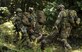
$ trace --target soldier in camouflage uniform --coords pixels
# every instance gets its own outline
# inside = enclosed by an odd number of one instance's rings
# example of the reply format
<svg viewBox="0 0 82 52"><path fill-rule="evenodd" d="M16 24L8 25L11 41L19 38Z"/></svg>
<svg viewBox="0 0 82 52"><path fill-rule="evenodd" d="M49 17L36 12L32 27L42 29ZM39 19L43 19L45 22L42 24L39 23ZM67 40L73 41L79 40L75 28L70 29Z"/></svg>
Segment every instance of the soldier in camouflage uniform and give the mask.
<svg viewBox="0 0 82 52"><path fill-rule="evenodd" d="M42 35L44 30L42 29L45 28L46 21L46 17L44 11L42 10L37 10L36 13L37 16L36 21L37 21L36 24L36 31L41 35Z"/></svg>
<svg viewBox="0 0 82 52"><path fill-rule="evenodd" d="M19 8L17 8L16 11L16 13L13 19L13 23L15 27L16 36L16 40L14 41L18 41L19 36L19 32L20 32L23 25L22 24L22 19L23 15L22 14L22 10Z"/></svg>
<svg viewBox="0 0 82 52"><path fill-rule="evenodd" d="M34 30L36 21L35 18L36 16L34 12L33 7L29 7L28 12L25 12L24 14L23 21L22 19L23 24L27 29L28 35L30 39L31 41L32 39L33 34L34 36Z"/></svg>
<svg viewBox="0 0 82 52"><path fill-rule="evenodd" d="M64 7L65 9L64 4L63 6L62 4L58 6L58 8L59 14L55 23L55 26L54 26L59 32L59 36L58 34L59 38L56 38L59 40L63 42L65 48L72 49L72 48L68 42L67 39L71 34L70 35L72 28L76 26L76 24L80 24L77 22L78 20L77 14L75 10L65 10Z"/></svg>
<svg viewBox="0 0 82 52"><path fill-rule="evenodd" d="M47 38L44 37L46 37L44 33L45 26L46 22L46 17L44 11L41 9L40 9L36 11L36 15L37 15L36 20L36 24L35 28L36 26L35 32L37 32L39 36L38 35L37 42L41 42L41 45L40 45L42 52L44 52L44 48L46 45L46 43L44 43L48 40L44 40Z"/></svg>

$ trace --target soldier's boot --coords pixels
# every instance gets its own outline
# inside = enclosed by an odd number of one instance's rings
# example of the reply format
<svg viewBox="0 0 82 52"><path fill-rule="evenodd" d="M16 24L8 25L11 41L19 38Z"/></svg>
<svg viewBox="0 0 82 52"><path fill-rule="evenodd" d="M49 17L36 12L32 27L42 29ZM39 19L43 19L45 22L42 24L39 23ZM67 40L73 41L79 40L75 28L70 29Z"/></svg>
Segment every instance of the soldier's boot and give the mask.
<svg viewBox="0 0 82 52"><path fill-rule="evenodd" d="M67 52L67 50L71 52L72 48L68 42L67 43L67 39L64 39L58 38L56 39L64 43L65 52Z"/></svg>
<svg viewBox="0 0 82 52"><path fill-rule="evenodd" d="M62 39L63 43L64 43L65 51L66 52L71 52L72 50L72 48L69 43L68 43L66 39Z"/></svg>
<svg viewBox="0 0 82 52"><path fill-rule="evenodd" d="M67 49L72 49L72 48L68 42L67 43L67 39L65 39L57 38L57 40L62 41L64 43L65 47L69 48Z"/></svg>

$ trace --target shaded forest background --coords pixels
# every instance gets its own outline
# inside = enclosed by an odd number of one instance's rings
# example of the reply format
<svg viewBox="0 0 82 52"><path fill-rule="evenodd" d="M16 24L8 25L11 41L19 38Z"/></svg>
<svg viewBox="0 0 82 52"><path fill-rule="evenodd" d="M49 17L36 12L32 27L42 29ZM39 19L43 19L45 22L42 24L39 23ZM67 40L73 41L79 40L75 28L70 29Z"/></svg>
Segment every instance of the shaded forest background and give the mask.
<svg viewBox="0 0 82 52"><path fill-rule="evenodd" d="M37 52L41 52L40 48L36 47L38 46L34 47L35 50L21 47L25 44L27 43L25 42L21 43L21 41L18 42L16 46L14 44L13 46L14 31L13 29L14 27L12 23L12 19L11 15L12 17L14 13L17 8L20 8L24 11L22 12L28 11L29 6L30 7L34 7L35 11L37 10L41 10L40 9L44 11L47 17L46 31L45 29L46 33L48 33L52 31L52 27L56 19L58 14L57 13L56 9L59 4L64 4L67 10L68 9L72 9L77 11L78 17L82 19L82 0L0 0L0 8L1 10L1 7L8 7L8 9L4 10L4 12L5 16L1 14L3 12L0 10L0 52L7 52L5 51L10 52L16 52L14 51L21 52L35 52L33 51L37 50ZM76 36L79 37L78 42L75 38L73 41L75 41L72 43L76 45L72 45L78 49L80 49L77 47L80 47L82 50L82 46L81 42L82 44L81 38L82 40L82 20L80 24L80 25L77 29L74 34L76 34ZM46 52L53 52L51 51L52 49L52 48L50 45L47 49L46 47ZM2 10L3 9L5 8L2 8ZM35 46L34 44L33 46ZM77 46L78 44L79 46ZM77 35L78 33L78 36Z"/></svg>

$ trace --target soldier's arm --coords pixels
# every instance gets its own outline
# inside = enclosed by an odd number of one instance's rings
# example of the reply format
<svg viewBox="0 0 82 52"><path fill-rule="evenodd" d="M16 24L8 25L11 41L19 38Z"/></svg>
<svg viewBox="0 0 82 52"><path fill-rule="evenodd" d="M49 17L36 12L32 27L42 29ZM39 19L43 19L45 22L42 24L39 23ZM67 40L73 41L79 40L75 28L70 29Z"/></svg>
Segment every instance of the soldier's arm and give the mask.
<svg viewBox="0 0 82 52"><path fill-rule="evenodd" d="M61 21L62 19L62 12L60 12L54 25L53 30L54 28L58 29L57 26Z"/></svg>
<svg viewBox="0 0 82 52"><path fill-rule="evenodd" d="M76 23L77 24L79 25L81 20L79 19L81 18L77 18Z"/></svg>
<svg viewBox="0 0 82 52"><path fill-rule="evenodd" d="M78 26L79 25L81 20L80 19L78 16L75 16L75 22Z"/></svg>
<svg viewBox="0 0 82 52"><path fill-rule="evenodd" d="M55 23L55 25L57 25L61 22L62 18L62 12L60 12Z"/></svg>
<svg viewBox="0 0 82 52"><path fill-rule="evenodd" d="M34 14L32 14L32 19L33 17L32 21L33 27L35 27L36 21L36 15Z"/></svg>
<svg viewBox="0 0 82 52"><path fill-rule="evenodd" d="M13 24L14 24L16 20L16 16L15 16L11 19Z"/></svg>
<svg viewBox="0 0 82 52"><path fill-rule="evenodd" d="M75 16L75 21L78 26L80 23L80 18L78 16L76 11L74 10L73 9Z"/></svg>

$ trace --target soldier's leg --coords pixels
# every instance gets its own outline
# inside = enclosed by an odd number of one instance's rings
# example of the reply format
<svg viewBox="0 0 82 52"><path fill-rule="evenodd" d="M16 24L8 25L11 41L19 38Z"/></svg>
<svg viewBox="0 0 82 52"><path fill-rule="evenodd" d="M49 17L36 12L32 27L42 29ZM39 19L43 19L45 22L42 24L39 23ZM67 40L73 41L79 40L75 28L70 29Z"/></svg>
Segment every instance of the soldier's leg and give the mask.
<svg viewBox="0 0 82 52"><path fill-rule="evenodd" d="M58 38L56 39L62 42L62 47L64 48L64 52L69 52L73 49L72 48L68 42L67 43L67 39L64 39Z"/></svg>
<svg viewBox="0 0 82 52"><path fill-rule="evenodd" d="M60 39L64 44L64 48L68 49L69 50L73 49L72 48L70 44L68 43L67 39L70 35L70 28L66 28L66 29L61 31L61 39Z"/></svg>
<svg viewBox="0 0 82 52"><path fill-rule="evenodd" d="M67 43L67 39L62 39L61 41L63 42L65 47L69 49L71 49L72 48L68 42Z"/></svg>
<svg viewBox="0 0 82 52"><path fill-rule="evenodd" d="M15 44L18 40L19 42L19 32L21 32L17 29L15 29L15 36L13 41L14 41Z"/></svg>
<svg viewBox="0 0 82 52"><path fill-rule="evenodd" d="M41 42L41 45L40 45L42 52L45 52L45 48L47 43L45 39L44 38Z"/></svg>
<svg viewBox="0 0 82 52"><path fill-rule="evenodd" d="M24 25L21 29L22 34L22 38L20 38L26 40L28 37L27 31L27 27L25 26Z"/></svg>
<svg viewBox="0 0 82 52"><path fill-rule="evenodd" d="M34 37L35 39L34 34L35 34L33 29L31 28L29 28L28 31L28 36L31 42L33 39Z"/></svg>

